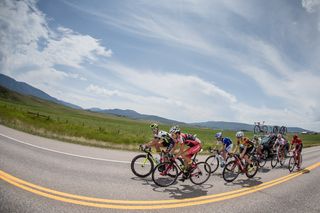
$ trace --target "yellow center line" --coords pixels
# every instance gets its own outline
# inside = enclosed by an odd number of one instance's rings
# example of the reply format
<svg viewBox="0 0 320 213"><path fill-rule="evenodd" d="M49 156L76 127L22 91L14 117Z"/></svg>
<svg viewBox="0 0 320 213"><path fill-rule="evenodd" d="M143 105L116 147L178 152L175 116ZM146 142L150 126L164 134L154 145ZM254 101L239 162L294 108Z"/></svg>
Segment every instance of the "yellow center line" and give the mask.
<svg viewBox="0 0 320 213"><path fill-rule="evenodd" d="M217 194L179 200L146 201L117 200L101 199L75 195L56 191L35 185L19 179L12 176L0 170L0 178L9 183L30 192L49 198L65 202L87 206L97 207L102 208L125 209L149 209L170 208L183 207L215 202L233 198L241 196L255 192L284 182L301 175L306 171L314 169L320 166L320 162L319 162L308 167L304 170L276 179L257 186L247 188L224 193ZM114 205L99 203L95 203L78 200L71 199L71 198L80 199L89 201L114 203L121 204L128 204L126 205ZM130 204L150 204L148 205L135 205L127 206ZM167 205L150 205L152 204L169 204ZM45 193L47 192L52 193L56 194L56 195ZM70 198L61 197L57 195L69 197ZM45 190L46 192L38 191L40 190Z"/></svg>

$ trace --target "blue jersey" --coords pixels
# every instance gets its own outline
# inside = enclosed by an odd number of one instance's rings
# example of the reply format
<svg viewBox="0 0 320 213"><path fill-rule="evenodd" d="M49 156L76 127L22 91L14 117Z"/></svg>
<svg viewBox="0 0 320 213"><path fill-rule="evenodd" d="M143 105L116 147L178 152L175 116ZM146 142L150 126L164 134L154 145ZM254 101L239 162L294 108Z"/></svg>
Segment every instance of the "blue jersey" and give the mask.
<svg viewBox="0 0 320 213"><path fill-rule="evenodd" d="M232 143L231 139L230 139L226 137L227 138L223 138L222 141L223 144L227 146L225 147L227 147L232 144Z"/></svg>

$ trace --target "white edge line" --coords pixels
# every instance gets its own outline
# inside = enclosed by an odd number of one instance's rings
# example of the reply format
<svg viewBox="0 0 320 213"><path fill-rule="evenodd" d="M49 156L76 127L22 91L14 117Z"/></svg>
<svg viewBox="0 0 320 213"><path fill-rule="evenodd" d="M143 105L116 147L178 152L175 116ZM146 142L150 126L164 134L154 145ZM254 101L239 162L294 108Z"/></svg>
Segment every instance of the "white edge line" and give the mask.
<svg viewBox="0 0 320 213"><path fill-rule="evenodd" d="M122 161L109 159L97 158L87 156L83 156L69 153L59 151L47 148L42 147L25 142L22 141L0 133L0 135L7 138L20 143L34 147L40 149L57 153L71 156L76 157L83 158L100 161L111 162L120 163L129 164L132 162L128 161ZM320 149L315 149L317 150L311 150L307 152L303 152L303 154L319 151L320 151Z"/></svg>
<svg viewBox="0 0 320 213"><path fill-rule="evenodd" d="M76 157L89 159L93 160L109 162L122 163L126 164L130 164L132 162L126 161L113 160L109 159L97 158L87 156L83 156L69 153L59 151L47 148L42 147L25 142L22 141L11 137L0 133L0 135L7 138L17 142L20 143L30 146L40 149L57 153L71 156Z"/></svg>

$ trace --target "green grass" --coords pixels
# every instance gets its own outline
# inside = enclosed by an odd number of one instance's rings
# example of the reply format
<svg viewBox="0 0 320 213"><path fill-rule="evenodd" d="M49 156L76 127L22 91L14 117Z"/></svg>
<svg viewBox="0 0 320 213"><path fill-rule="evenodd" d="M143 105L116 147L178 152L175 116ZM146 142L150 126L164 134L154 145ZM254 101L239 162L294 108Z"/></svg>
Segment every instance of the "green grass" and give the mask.
<svg viewBox="0 0 320 213"><path fill-rule="evenodd" d="M81 110L77 110L29 96L25 96L12 92L0 87L0 123L9 127L33 134L79 144L102 147L122 149L135 150L139 144L149 141L152 137L149 126L150 122L134 120L122 117L108 115ZM213 136L219 130L213 130L205 128L198 128L187 126L181 126L183 132L197 134L204 144L205 150L214 143ZM320 145L320 135L302 135L301 137L306 147L309 146ZM235 131L224 131L224 135L234 140ZM165 125L160 125L161 129L168 131L171 126ZM253 132L246 132L246 136L252 138ZM293 137L289 135L290 140ZM40 116L35 115L38 113Z"/></svg>

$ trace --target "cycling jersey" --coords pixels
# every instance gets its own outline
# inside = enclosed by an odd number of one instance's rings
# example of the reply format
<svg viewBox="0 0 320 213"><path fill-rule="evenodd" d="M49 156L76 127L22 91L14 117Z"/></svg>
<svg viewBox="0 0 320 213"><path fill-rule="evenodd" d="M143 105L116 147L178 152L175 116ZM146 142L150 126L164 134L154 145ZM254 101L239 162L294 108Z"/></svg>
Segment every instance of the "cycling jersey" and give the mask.
<svg viewBox="0 0 320 213"><path fill-rule="evenodd" d="M161 130L156 134L155 133L154 138L158 138L163 140L163 146L167 147L167 150L171 150L172 149L174 145L174 141L170 135L170 134L165 131Z"/></svg>
<svg viewBox="0 0 320 213"><path fill-rule="evenodd" d="M181 132L180 137L178 140L179 143L182 143L190 147L197 146L195 145L201 144L201 142L198 138L191 134L188 134L182 133Z"/></svg>
<svg viewBox="0 0 320 213"><path fill-rule="evenodd" d="M296 138L298 139L293 139L291 142L292 145L295 145L295 149L300 152L301 152L303 146L302 141L300 138Z"/></svg>
<svg viewBox="0 0 320 213"><path fill-rule="evenodd" d="M282 145L282 146L286 144L288 142L283 138L279 139L277 138L275 142L275 145Z"/></svg>
<svg viewBox="0 0 320 213"><path fill-rule="evenodd" d="M222 143L227 147L231 145L232 143L231 139L230 139L226 137L222 139Z"/></svg>
<svg viewBox="0 0 320 213"><path fill-rule="evenodd" d="M248 139L249 138L243 137L239 142L238 140L238 145L243 146L247 146L247 150L249 148L252 148L254 146L253 142Z"/></svg>

